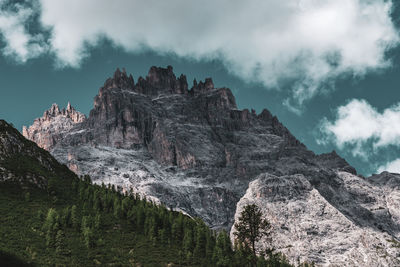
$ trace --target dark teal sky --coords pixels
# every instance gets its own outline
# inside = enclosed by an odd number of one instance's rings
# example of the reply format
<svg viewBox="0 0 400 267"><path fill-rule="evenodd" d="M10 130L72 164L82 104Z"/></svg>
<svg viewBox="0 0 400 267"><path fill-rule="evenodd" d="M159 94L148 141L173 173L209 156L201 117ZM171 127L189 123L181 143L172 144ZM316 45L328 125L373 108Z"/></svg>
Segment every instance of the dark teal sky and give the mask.
<svg viewBox="0 0 400 267"><path fill-rule="evenodd" d="M381 71L369 71L365 76L356 78L347 75L335 80L335 89L326 94L316 96L306 103L302 114L298 115L288 110L282 103L290 93L290 88L283 87L278 90L269 88L258 82L254 83L247 79L242 79L236 75L228 73L227 67L220 60L196 60L179 57L174 54L159 53L149 49L134 53L129 52L106 41L102 41L88 51L90 55L82 63L78 68L71 67L59 68L55 67L54 55L47 53L29 60L24 63L17 63L8 56L0 56L0 117L12 123L21 131L22 125L30 125L35 118L42 116L43 112L55 102L64 108L69 100L78 111L88 114L93 104L93 99L106 79L111 76L117 67L125 67L127 72L131 73L136 81L139 76L145 76L149 68L154 65L166 67L172 65L177 76L183 73L187 75L189 83L195 78L200 81L207 77L212 77L217 87L230 87L236 97L237 104L241 108L254 108L258 113L264 108L269 109L299 140L306 144L308 148L318 153L329 152L335 149L340 155L344 157L362 174L369 174L374 172L378 166L400 157L399 148L394 146L390 146L373 155L367 160L353 156L348 148L339 149L332 143L325 145L319 145L315 140L320 137L318 126L322 118L334 119L335 111L338 107L346 104L350 99L365 99L380 112L400 101L400 49L396 48L390 51L386 56L392 60L392 66ZM398 18L394 12L392 19Z"/></svg>

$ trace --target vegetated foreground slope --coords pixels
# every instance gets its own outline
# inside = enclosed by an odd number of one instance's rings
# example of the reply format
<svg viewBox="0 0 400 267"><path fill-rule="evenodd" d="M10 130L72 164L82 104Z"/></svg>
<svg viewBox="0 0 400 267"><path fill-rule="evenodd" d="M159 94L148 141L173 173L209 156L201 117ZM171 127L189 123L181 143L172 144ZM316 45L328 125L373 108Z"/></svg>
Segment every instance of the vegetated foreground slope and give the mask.
<svg viewBox="0 0 400 267"><path fill-rule="evenodd" d="M65 166L60 164L46 151L26 139L7 123L0 120L0 220L0 266L52 266L56 265L77 266L111 265L122 266L193 266L245 266L249 264L247 251L233 251L228 234L224 231L218 234L211 230L199 219L193 219L178 212L172 211L141 198L133 194L122 194L114 188L92 184L89 177L79 178ZM262 258L257 259L260 266L273 266L279 264L287 266L278 255L267 261Z"/></svg>
<svg viewBox="0 0 400 267"><path fill-rule="evenodd" d="M170 67L164 68L152 67L145 78L139 77L137 83L123 71L117 70L112 78L107 79L95 98L94 107L88 117L79 122L62 122L71 117L67 112L54 112L54 107L48 111L29 128L24 128L24 135L47 149L59 160L77 173L90 175L95 183L112 183L193 216L198 216L213 228L230 230L244 203L256 202L263 206L264 212L273 225L274 246L288 255L292 262L307 261L325 265L363 265L374 263L388 266L398 264L398 251L394 244L399 238L399 194L400 180L398 175L383 174L369 178L358 177L355 170L334 152L317 156L297 140L267 109L258 114L252 110L238 110L234 96L228 88L215 88L211 78L201 82L194 81L190 90L184 74L177 78ZM264 240L258 246L265 247L270 244Z"/></svg>

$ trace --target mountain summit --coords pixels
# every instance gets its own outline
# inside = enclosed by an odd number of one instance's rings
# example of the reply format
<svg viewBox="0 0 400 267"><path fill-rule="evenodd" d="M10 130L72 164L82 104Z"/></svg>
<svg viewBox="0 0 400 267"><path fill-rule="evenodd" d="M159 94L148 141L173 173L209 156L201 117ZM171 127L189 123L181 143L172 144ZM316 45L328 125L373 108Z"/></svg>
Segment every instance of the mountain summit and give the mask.
<svg viewBox="0 0 400 267"><path fill-rule="evenodd" d="M68 132L76 124L81 123L86 120L86 116L79 112L74 109L68 101L67 108L61 110L57 104L53 104L49 109L44 112L43 117L36 119L33 124L28 128L25 126L23 127L22 132L25 137L37 143L41 147L47 150L51 149L63 136L63 133Z"/></svg>
<svg viewBox="0 0 400 267"><path fill-rule="evenodd" d="M216 88L210 78L189 88L184 74L176 78L171 66L166 68L151 67L146 78L139 77L135 84L133 77L118 69L112 77L106 80L94 100L94 106L88 118L74 119L52 107L49 112L59 114L52 118L47 112L30 127L23 131L24 135L52 153L56 158L78 174L89 174L95 183L111 183L125 190L131 190L170 207L203 219L212 227L230 229L245 204L257 203L273 226L272 233L274 247L288 256L292 262L314 262L321 265L390 266L399 265L399 250L392 245L399 240L400 226L400 176L386 173L369 178L358 177L354 168L334 152L317 156L298 140L265 108L259 115L253 110L238 110L234 96L229 88ZM257 246L267 248L269 243L263 239Z"/></svg>

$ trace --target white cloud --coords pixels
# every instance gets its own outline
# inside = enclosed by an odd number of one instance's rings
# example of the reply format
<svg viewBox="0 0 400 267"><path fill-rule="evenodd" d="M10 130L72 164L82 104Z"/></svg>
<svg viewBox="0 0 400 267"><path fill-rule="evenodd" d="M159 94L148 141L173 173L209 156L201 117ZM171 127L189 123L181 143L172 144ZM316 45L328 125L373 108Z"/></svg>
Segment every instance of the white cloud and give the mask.
<svg viewBox="0 0 400 267"><path fill-rule="evenodd" d="M52 35L49 44L61 64L67 66L78 67L84 58L89 56L88 46L95 46L102 37L108 38L116 45L130 52L140 52L143 48L155 50L160 53L174 53L178 56L195 59L220 59L229 71L246 80L258 81L271 88L287 87L290 83L291 97L284 102L292 110L300 111L302 103L332 86L330 82L343 74L362 75L369 71L384 68L391 64L383 56L388 48L398 44L399 38L390 17L391 1L379 0L256 0L249 1L229 0L213 0L195 1L173 0L166 1L152 0L39 0L41 4L41 24L51 29ZM21 34L14 43L10 38L9 46L23 58L27 56L25 35Z"/></svg>
<svg viewBox="0 0 400 267"><path fill-rule="evenodd" d="M287 105L299 105L320 92L322 84L328 80L349 72L355 75L362 75L369 70L386 67L388 63L384 56L386 49L399 41L398 35L394 28L389 14L391 6L390 1L378 0L290 0L286 1L276 0L235 1L227 0L190 1L174 0L167 1L149 0L144 1L124 0L104 1L94 0L41 0L43 9L42 24L53 27L53 36L51 43L59 58L65 64L75 66L79 65L83 57L87 56L84 43L94 45L101 35L129 51L137 51L146 46L161 53L173 52L180 56L197 59L218 58L224 62L228 70L245 79L253 79L261 82L270 87L279 87L283 81L291 80L295 81L291 99L287 101Z"/></svg>
<svg viewBox="0 0 400 267"><path fill-rule="evenodd" d="M393 173L400 173L400 159L396 159L396 160L390 162L383 165L378 168L377 172L380 173L384 171L387 171Z"/></svg>
<svg viewBox="0 0 400 267"><path fill-rule="evenodd" d="M26 30L25 25L30 18L34 15L35 10L19 4L14 4L14 10L6 10L2 8L6 1L0 1L0 36L2 36L6 44L2 51L5 56L11 57L18 62L26 62L29 58L34 58L46 51L46 46L41 34L32 35Z"/></svg>
<svg viewBox="0 0 400 267"><path fill-rule="evenodd" d="M352 150L354 156L361 156L366 157L368 153L376 152L378 149L392 145L395 146L400 146L400 103L397 104L380 112L366 101L354 99L347 104L338 108L336 112L336 118L332 122L326 119L322 120L320 129L323 134L323 139L319 140L320 143L333 142L341 149L345 147Z"/></svg>

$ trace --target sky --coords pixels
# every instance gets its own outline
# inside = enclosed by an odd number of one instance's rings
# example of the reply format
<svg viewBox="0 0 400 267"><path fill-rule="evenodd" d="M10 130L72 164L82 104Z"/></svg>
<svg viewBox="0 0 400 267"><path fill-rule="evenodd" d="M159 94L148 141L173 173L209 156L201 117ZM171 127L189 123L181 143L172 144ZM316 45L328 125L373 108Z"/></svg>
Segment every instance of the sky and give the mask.
<svg viewBox="0 0 400 267"><path fill-rule="evenodd" d="M151 66L173 66L176 75L186 74L189 80L212 77L216 86L231 88L240 109L253 108L258 112L267 107L306 146L318 154L335 150L362 174L367 175L383 171L400 172L400 4L390 0L254 0L248 1L230 0L196 1L174 0L165 1L147 0L38 0L20 1L0 0L0 118L13 123L20 131L23 125L29 125L55 102L64 107L69 101L78 110L88 115L93 105L93 99L106 79L111 76L117 67L123 67L137 79L146 75Z"/></svg>

